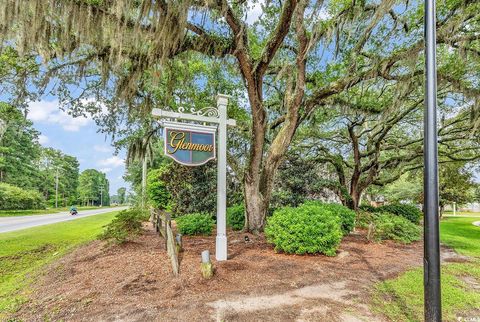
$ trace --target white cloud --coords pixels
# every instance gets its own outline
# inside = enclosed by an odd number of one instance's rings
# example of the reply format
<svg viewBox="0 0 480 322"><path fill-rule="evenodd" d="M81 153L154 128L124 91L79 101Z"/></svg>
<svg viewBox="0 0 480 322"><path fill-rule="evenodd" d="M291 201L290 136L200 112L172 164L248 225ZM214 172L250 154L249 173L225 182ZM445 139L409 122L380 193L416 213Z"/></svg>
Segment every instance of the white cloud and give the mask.
<svg viewBox="0 0 480 322"><path fill-rule="evenodd" d="M31 121L52 124L57 124L61 126L66 131L77 132L83 127L88 125L91 121L90 119L83 117L77 117L75 118L71 116L64 111L60 110L58 100L48 101L31 102L29 105L29 110L28 117Z"/></svg>
<svg viewBox="0 0 480 322"><path fill-rule="evenodd" d="M107 173L112 171L112 168L103 168L99 170L100 172Z"/></svg>
<svg viewBox="0 0 480 322"><path fill-rule="evenodd" d="M49 142L49 138L46 135L40 134L38 138L38 142L42 145L44 145L48 143Z"/></svg>
<svg viewBox="0 0 480 322"><path fill-rule="evenodd" d="M98 165L105 167L114 167L112 168L123 166L125 162L125 161L117 156L112 156L112 157L98 161Z"/></svg>
<svg viewBox="0 0 480 322"><path fill-rule="evenodd" d="M98 152L107 153L112 152L112 148L108 146L104 145L94 145L94 150Z"/></svg>

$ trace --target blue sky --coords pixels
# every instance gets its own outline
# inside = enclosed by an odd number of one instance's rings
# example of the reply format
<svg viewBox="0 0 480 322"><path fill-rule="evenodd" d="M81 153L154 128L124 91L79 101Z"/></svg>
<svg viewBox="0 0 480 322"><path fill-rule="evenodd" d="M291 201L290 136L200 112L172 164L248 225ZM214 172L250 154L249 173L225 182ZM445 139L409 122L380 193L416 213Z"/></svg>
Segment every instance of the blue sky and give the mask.
<svg viewBox="0 0 480 322"><path fill-rule="evenodd" d="M75 118L60 110L58 102L55 98L49 97L39 101L29 103L29 109L28 118L34 123L34 127L41 133L39 140L42 145L46 147L51 147L60 150L64 153L76 157L80 164L80 171L87 169L92 168L105 172L110 183L110 194L114 195L119 187L128 187L122 177L125 170L124 158L126 153L122 150L119 155L114 155L114 150L111 146L111 138L107 137L101 133L97 133L98 128L92 119L81 117Z"/></svg>

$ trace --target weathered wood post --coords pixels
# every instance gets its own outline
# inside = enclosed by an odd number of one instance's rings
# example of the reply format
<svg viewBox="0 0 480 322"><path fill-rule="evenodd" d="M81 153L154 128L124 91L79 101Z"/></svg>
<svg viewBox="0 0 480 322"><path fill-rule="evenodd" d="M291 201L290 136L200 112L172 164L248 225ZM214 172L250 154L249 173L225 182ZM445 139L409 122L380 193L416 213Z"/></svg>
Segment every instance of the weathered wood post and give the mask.
<svg viewBox="0 0 480 322"><path fill-rule="evenodd" d="M210 255L209 250L206 250L201 253L201 257L202 261L201 264L201 268L202 276L207 279L209 279L213 277L213 266L210 259Z"/></svg>
<svg viewBox="0 0 480 322"><path fill-rule="evenodd" d="M176 234L175 240L176 238L177 253L179 253L183 250L182 241L182 234Z"/></svg>

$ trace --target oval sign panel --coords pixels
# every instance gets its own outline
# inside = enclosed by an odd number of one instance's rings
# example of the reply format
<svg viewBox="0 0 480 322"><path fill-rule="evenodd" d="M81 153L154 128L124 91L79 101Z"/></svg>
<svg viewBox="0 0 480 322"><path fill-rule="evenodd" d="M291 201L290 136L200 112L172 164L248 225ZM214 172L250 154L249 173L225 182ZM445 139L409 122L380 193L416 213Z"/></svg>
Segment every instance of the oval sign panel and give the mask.
<svg viewBox="0 0 480 322"><path fill-rule="evenodd" d="M203 126L173 122L164 122L164 134L165 154L173 159L180 164L190 166L197 166L202 165L211 160L216 158L216 148L215 139L216 127Z"/></svg>

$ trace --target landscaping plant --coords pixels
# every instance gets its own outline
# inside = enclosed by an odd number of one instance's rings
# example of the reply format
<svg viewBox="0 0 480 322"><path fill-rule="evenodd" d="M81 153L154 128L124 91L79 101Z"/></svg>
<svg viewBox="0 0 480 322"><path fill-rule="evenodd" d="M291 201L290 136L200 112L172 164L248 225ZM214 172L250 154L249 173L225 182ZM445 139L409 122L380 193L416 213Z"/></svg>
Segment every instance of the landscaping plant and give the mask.
<svg viewBox="0 0 480 322"><path fill-rule="evenodd" d="M334 203L323 203L319 201L309 201L304 204L315 205L321 207L333 213L333 215L337 216L341 222L341 228L344 235L348 235L355 227L355 221L356 213L352 210L340 204Z"/></svg>
<svg viewBox="0 0 480 322"><path fill-rule="evenodd" d="M422 212L415 206L410 204L390 204L386 205L376 208L374 208L375 212L385 213L385 212L393 214L405 218L411 222L418 225L422 216Z"/></svg>
<svg viewBox="0 0 480 322"><path fill-rule="evenodd" d="M142 222L148 219L148 212L136 208L124 210L118 213L112 221L112 222L105 226L103 232L99 235L99 239L113 241L117 243L123 243L132 238L139 235L142 230Z"/></svg>
<svg viewBox="0 0 480 322"><path fill-rule="evenodd" d="M245 222L245 212L244 205L240 204L227 208L227 215L226 213L227 219L227 226L231 227L234 230L241 230L244 228Z"/></svg>
<svg viewBox="0 0 480 322"><path fill-rule="evenodd" d="M373 223L373 232L372 236L374 240L378 241L385 240L391 240L404 243L409 243L420 240L421 236L421 227L400 216L396 216L388 213L382 213L375 216Z"/></svg>
<svg viewBox="0 0 480 322"><path fill-rule="evenodd" d="M341 221L333 212L321 206L313 204L305 204L296 208L286 207L276 210L268 220L265 229L265 233L267 241L275 245L275 250L293 254L309 254L322 253L328 256L334 256L338 246L342 238Z"/></svg>
<svg viewBox="0 0 480 322"><path fill-rule="evenodd" d="M183 235L211 235L213 227L216 224L211 215L202 213L192 213L176 218L176 222L179 232Z"/></svg>

